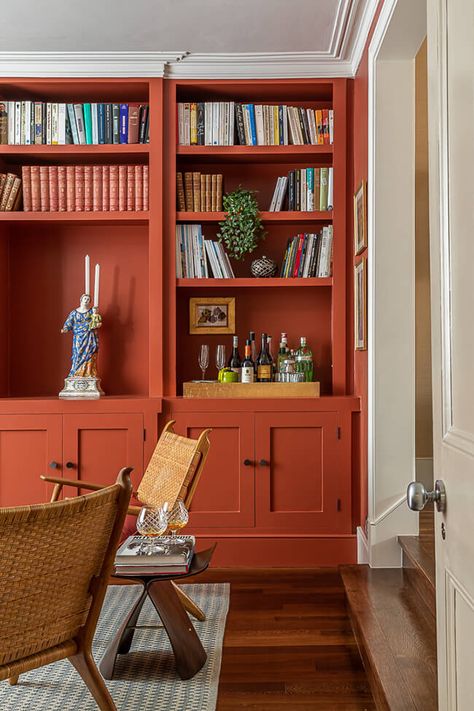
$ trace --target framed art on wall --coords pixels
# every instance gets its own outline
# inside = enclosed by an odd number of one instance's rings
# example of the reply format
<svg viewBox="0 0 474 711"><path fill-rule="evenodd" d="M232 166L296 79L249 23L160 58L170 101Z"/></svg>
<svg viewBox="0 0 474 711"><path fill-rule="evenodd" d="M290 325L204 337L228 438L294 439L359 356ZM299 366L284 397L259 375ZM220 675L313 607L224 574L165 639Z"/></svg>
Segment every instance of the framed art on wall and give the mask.
<svg viewBox="0 0 474 711"><path fill-rule="evenodd" d="M367 261L364 256L358 263L354 265L354 315L355 317L354 326L355 350L366 350L367 346Z"/></svg>
<svg viewBox="0 0 474 711"><path fill-rule="evenodd" d="M190 326L189 328L190 334L234 334L235 330L235 297L200 297L198 298L192 297L189 302Z"/></svg>
<svg viewBox="0 0 474 711"><path fill-rule="evenodd" d="M367 246L367 207L366 182L362 181L358 189L354 195L354 249L355 255L360 254Z"/></svg>

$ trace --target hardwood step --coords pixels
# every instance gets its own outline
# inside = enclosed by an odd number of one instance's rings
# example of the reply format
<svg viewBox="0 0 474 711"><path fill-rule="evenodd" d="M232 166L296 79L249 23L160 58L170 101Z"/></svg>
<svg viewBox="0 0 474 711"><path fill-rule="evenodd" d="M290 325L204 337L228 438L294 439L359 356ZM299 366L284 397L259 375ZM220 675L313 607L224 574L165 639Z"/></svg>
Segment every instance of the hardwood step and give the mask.
<svg viewBox="0 0 474 711"><path fill-rule="evenodd" d="M434 618L436 614L435 567L434 539L426 538L415 536L399 536L398 540L403 552L403 567L408 581L419 596L423 604L425 604Z"/></svg>
<svg viewBox="0 0 474 711"><path fill-rule="evenodd" d="M434 711L437 707L436 642L435 626L433 618L414 592L404 569L372 569L365 565L341 567L341 571L353 628L378 710L387 711Z"/></svg>

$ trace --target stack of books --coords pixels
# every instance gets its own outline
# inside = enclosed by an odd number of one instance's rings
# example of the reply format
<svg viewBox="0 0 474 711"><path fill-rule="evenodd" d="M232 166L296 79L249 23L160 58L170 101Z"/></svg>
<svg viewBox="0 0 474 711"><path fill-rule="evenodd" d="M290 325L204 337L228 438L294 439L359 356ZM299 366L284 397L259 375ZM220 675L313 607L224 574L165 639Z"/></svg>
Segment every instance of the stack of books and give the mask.
<svg viewBox="0 0 474 711"><path fill-rule="evenodd" d="M229 258L221 243L205 239L202 232L202 226L198 224L183 225L176 225L176 272L177 278L235 278Z"/></svg>
<svg viewBox="0 0 474 711"><path fill-rule="evenodd" d="M63 165L41 166L22 166L24 211L38 211L47 212L52 211L67 212L82 211L148 211L148 165Z"/></svg>
<svg viewBox="0 0 474 711"><path fill-rule="evenodd" d="M179 211L210 212L222 211L223 174L202 174L199 172L185 172L183 181L183 172L177 172L177 207Z"/></svg>
<svg viewBox="0 0 474 711"><path fill-rule="evenodd" d="M0 211L16 211L20 209L22 194L22 180L16 174L10 173L0 173Z"/></svg>
<svg viewBox="0 0 474 711"><path fill-rule="evenodd" d="M170 537L161 537L154 539L138 535L133 535L128 538L117 551L115 561L115 571L117 575L164 575L188 573L194 553L195 541L194 536L180 536L180 541L176 542ZM149 554L150 547L155 551Z"/></svg>
<svg viewBox="0 0 474 711"><path fill-rule="evenodd" d="M113 144L149 143L149 104L127 103L55 103L36 101L15 100L0 102L0 144L18 145Z"/></svg>
<svg viewBox="0 0 474 711"><path fill-rule="evenodd" d="M332 109L316 109L299 106L250 104L230 102L186 102L178 104L178 141L180 145L232 145L236 142L241 145L317 145L332 144L334 137L334 113Z"/></svg>
<svg viewBox="0 0 474 711"><path fill-rule="evenodd" d="M280 277L290 278L330 277L332 273L332 260L333 226L327 226L318 234L300 234L289 239L281 268Z"/></svg>
<svg viewBox="0 0 474 711"><path fill-rule="evenodd" d="M278 177L269 211L280 211L286 209L292 211L329 211L333 209L333 167L314 168L291 170L287 176Z"/></svg>

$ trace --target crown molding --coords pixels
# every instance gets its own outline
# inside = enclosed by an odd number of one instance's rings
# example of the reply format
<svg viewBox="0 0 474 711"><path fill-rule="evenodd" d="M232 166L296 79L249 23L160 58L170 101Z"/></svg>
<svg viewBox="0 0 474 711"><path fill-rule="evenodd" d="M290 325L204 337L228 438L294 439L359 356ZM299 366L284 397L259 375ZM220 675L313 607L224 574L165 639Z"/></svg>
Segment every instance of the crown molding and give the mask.
<svg viewBox="0 0 474 711"><path fill-rule="evenodd" d="M354 35L351 42L350 54L351 56L351 76L356 76L367 41L373 21L375 17L380 0L364 0L362 15L359 22L354 28Z"/></svg>

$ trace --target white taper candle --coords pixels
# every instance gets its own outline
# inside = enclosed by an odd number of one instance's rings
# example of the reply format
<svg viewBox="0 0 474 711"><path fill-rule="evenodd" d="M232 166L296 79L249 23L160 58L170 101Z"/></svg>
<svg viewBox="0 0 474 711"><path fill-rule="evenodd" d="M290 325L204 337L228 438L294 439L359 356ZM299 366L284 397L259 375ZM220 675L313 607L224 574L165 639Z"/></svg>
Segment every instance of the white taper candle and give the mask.
<svg viewBox="0 0 474 711"><path fill-rule="evenodd" d="M98 308L99 304L99 299L100 277L100 265L96 263L95 270L95 275L94 298L94 307Z"/></svg>
<svg viewBox="0 0 474 711"><path fill-rule="evenodd" d="M84 293L90 295L90 259L89 255L85 255L85 288Z"/></svg>

